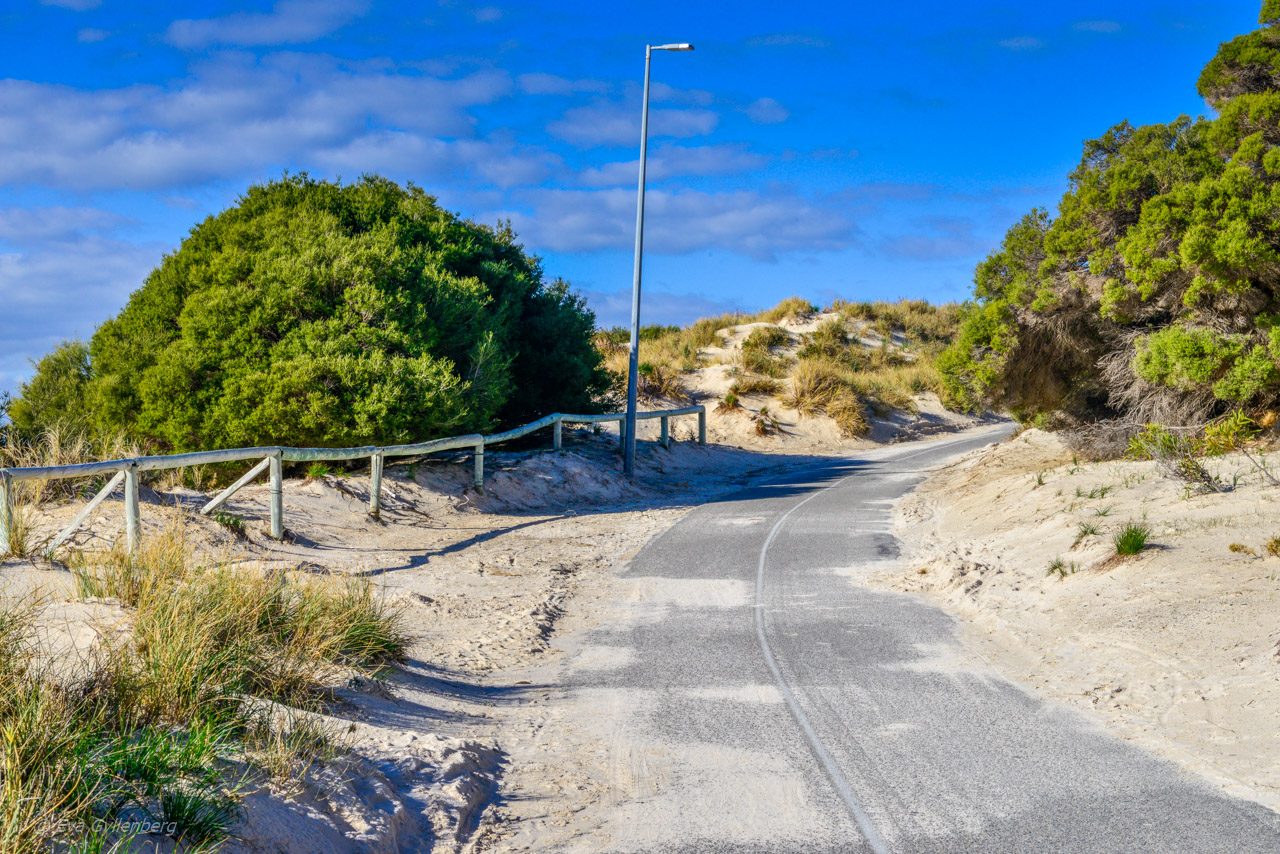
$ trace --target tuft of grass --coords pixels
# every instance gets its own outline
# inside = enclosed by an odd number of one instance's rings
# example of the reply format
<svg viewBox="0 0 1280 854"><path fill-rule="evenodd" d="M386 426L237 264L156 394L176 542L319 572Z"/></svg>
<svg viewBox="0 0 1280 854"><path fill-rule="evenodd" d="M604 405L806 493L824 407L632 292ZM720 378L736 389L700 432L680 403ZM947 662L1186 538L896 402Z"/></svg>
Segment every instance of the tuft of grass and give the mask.
<svg viewBox="0 0 1280 854"><path fill-rule="evenodd" d="M809 415L822 411L838 393L851 390L853 372L832 358L801 358L792 372L792 389L785 401L786 405L804 414Z"/></svg>
<svg viewBox="0 0 1280 854"><path fill-rule="evenodd" d="M716 411L720 413L725 413L742 409L738 395L734 391L730 390L724 396L717 406Z"/></svg>
<svg viewBox="0 0 1280 854"><path fill-rule="evenodd" d="M793 296L785 299L772 308L762 312L755 316L755 320L775 323L790 319L805 319L816 313L819 309L809 301L797 296Z"/></svg>
<svg viewBox="0 0 1280 854"><path fill-rule="evenodd" d="M242 517L226 511L218 510L213 513L211 517L215 522L232 533L238 538L244 538L246 535L246 522Z"/></svg>
<svg viewBox="0 0 1280 854"><path fill-rule="evenodd" d="M826 406L826 411L840 429L843 438L856 438L864 436L869 432L870 425L866 417L865 407L861 400L855 395L846 391L842 391L834 396Z"/></svg>
<svg viewBox="0 0 1280 854"><path fill-rule="evenodd" d="M1266 542L1265 549L1268 554L1274 557L1280 557L1280 537L1273 537Z"/></svg>
<svg viewBox="0 0 1280 854"><path fill-rule="evenodd" d="M1038 471L1035 477L1035 484L1037 487L1042 486L1046 483L1046 476L1047 472L1043 470Z"/></svg>
<svg viewBox="0 0 1280 854"><path fill-rule="evenodd" d="M653 400L657 399L683 402L690 399L681 379L680 371L662 363L644 362L638 365L638 393L641 397Z"/></svg>
<svg viewBox="0 0 1280 854"><path fill-rule="evenodd" d="M780 424L767 407L761 407L760 410L752 415L752 420L756 434L760 436L767 436L775 434L780 428Z"/></svg>
<svg viewBox="0 0 1280 854"><path fill-rule="evenodd" d="M1068 562L1060 557L1055 559L1049 564L1046 574L1051 577L1056 576L1061 580L1072 574L1076 573L1080 567L1074 562Z"/></svg>
<svg viewBox="0 0 1280 854"><path fill-rule="evenodd" d="M740 367L746 372L774 378L781 378L786 376L791 361L786 357L775 355L768 350L743 348L739 354Z"/></svg>
<svg viewBox="0 0 1280 854"><path fill-rule="evenodd" d="M1130 556L1138 554L1146 547L1151 534L1149 526L1144 523L1128 523L1113 538L1116 554L1120 556Z"/></svg>
<svg viewBox="0 0 1280 854"><path fill-rule="evenodd" d="M734 381L730 388L730 393L740 396L773 396L781 392L782 386L780 381L772 377L744 376Z"/></svg>
<svg viewBox="0 0 1280 854"><path fill-rule="evenodd" d="M1232 543L1228 545L1228 550L1233 553L1240 554L1244 554L1255 558L1259 556L1256 550L1244 544L1238 543Z"/></svg>
<svg viewBox="0 0 1280 854"><path fill-rule="evenodd" d="M159 799L163 820L175 827L173 836L180 848L190 850L212 845L226 839L239 813L238 801L215 791L195 790L176 787L164 790Z"/></svg>
<svg viewBox="0 0 1280 854"><path fill-rule="evenodd" d="M33 536L33 524L34 512L29 503L20 498L11 505L10 521L6 539L0 546L3 550L0 557L29 558L37 551Z"/></svg>
<svg viewBox="0 0 1280 854"><path fill-rule="evenodd" d="M742 348L767 351L772 349L789 345L792 340L791 335L778 326L762 326L754 329L748 334L742 343Z"/></svg>
<svg viewBox="0 0 1280 854"><path fill-rule="evenodd" d="M1086 539L1090 537L1097 536L1100 532L1098 526L1090 523L1081 522L1078 526L1077 534L1072 546L1073 549Z"/></svg>
<svg viewBox="0 0 1280 854"><path fill-rule="evenodd" d="M320 480L335 473L333 467L322 461L317 461L309 464L306 471L306 478L310 480Z"/></svg>
<svg viewBox="0 0 1280 854"><path fill-rule="evenodd" d="M1106 517L1110 515L1113 509L1113 507L1109 505L1095 509L1094 515L1098 517Z"/></svg>

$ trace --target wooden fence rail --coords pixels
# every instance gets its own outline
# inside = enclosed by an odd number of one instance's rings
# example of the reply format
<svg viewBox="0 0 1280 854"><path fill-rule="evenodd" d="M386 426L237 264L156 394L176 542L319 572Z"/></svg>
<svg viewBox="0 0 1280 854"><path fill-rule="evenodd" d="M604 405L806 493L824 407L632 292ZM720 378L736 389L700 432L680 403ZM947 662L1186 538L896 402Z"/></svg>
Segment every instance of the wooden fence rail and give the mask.
<svg viewBox="0 0 1280 854"><path fill-rule="evenodd" d="M494 435L473 434L402 445L343 448L311 448L267 447L232 449L112 460L62 466L0 468L0 550L6 549L13 524L14 486L17 482L83 478L107 474L112 476L69 525L54 537L44 551L48 557L90 518L94 510L122 484L124 491L126 545L131 552L137 548L140 535L139 473L192 466L257 460L254 466L200 509L206 516L267 470L270 483L270 535L276 539L283 539L283 464L289 462L345 461L366 458L370 460L370 487L369 514L379 515L383 466L386 458L417 456L449 450L472 449L474 464L473 484L479 489L483 488L485 447L520 438L551 426L554 450L562 449L562 425L619 422L619 442L625 441L624 413L586 414L553 413L530 423ZM637 413L638 420L660 419L660 444L670 447L670 418L696 414L698 421L698 443L706 443L706 406L697 406Z"/></svg>

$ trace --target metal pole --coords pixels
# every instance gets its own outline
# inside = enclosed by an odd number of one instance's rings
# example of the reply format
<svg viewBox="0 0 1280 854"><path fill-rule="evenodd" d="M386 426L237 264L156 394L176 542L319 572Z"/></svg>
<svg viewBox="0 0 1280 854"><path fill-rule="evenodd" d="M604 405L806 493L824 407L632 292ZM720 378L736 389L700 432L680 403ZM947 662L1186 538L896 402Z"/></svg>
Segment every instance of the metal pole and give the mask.
<svg viewBox="0 0 1280 854"><path fill-rule="evenodd" d="M562 450L562 422L558 419L553 426L553 448L556 450Z"/></svg>
<svg viewBox="0 0 1280 854"><path fill-rule="evenodd" d="M139 479L137 469L132 465L124 470L125 482L126 547L130 555L136 554L140 540Z"/></svg>
<svg viewBox="0 0 1280 854"><path fill-rule="evenodd" d="M270 529L270 535L273 539L280 540L284 539L282 488L282 461L281 452L277 450L270 458Z"/></svg>
<svg viewBox="0 0 1280 854"><path fill-rule="evenodd" d="M642 98L642 116L634 260L632 306L626 411L623 432L624 475L633 477L636 443L636 421L639 351L639 337L645 192L647 147L647 127L649 108L649 90L652 47L646 44L644 78Z"/></svg>
<svg viewBox="0 0 1280 854"><path fill-rule="evenodd" d="M665 448L670 448L669 416L662 416L660 420L660 444Z"/></svg>
<svg viewBox="0 0 1280 854"><path fill-rule="evenodd" d="M380 496L384 459L382 453L374 453L371 458L371 475L369 505L369 514L376 519L380 514Z"/></svg>
<svg viewBox="0 0 1280 854"><path fill-rule="evenodd" d="M699 444L705 445L707 433L706 414L705 406L697 413L698 421L698 440Z"/></svg>
<svg viewBox="0 0 1280 854"><path fill-rule="evenodd" d="M477 490L483 490L484 476L484 465L485 447L483 441L475 446L474 457L474 476L473 480L474 486Z"/></svg>

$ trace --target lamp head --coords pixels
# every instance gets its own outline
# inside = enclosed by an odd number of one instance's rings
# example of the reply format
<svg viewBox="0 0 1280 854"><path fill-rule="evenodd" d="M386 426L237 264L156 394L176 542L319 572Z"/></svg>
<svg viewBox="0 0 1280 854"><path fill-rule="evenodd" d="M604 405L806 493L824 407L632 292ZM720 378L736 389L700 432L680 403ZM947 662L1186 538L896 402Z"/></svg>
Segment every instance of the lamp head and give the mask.
<svg viewBox="0 0 1280 854"><path fill-rule="evenodd" d="M684 51L694 51L694 45L687 43L671 43L662 45L652 46L651 50Z"/></svg>

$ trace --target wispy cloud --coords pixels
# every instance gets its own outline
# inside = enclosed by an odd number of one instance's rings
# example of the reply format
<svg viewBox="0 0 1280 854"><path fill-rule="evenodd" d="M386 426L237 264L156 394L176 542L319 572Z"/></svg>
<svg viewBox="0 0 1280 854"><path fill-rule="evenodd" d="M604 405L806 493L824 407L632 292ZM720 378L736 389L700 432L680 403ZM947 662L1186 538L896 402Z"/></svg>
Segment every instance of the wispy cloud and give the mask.
<svg viewBox="0 0 1280 854"><path fill-rule="evenodd" d="M610 103L569 109L557 120L548 125L548 131L553 135L579 147L638 144L640 127L640 108ZM650 110L649 129L651 137L689 138L709 134L718 125L718 115L711 110L663 108Z"/></svg>
<svg viewBox="0 0 1280 854"><path fill-rule="evenodd" d="M96 8L101 5L101 0L40 0L41 5L58 7L78 11L84 11Z"/></svg>
<svg viewBox="0 0 1280 854"><path fill-rule="evenodd" d="M1110 20L1085 20L1074 23L1073 28L1078 31L1111 34L1119 32L1122 28L1120 23Z"/></svg>
<svg viewBox="0 0 1280 854"><path fill-rule="evenodd" d="M81 43L95 43L103 41L110 37L111 33L107 30L95 28L82 28L77 33L77 40Z"/></svg>
<svg viewBox="0 0 1280 854"><path fill-rule="evenodd" d="M650 153L647 159L646 173L648 180L655 182L676 177L733 174L763 167L768 161L764 156L747 150L743 145L662 146ZM638 173L638 160L612 162L583 170L578 177L580 183L587 186L614 186L635 184Z"/></svg>
<svg viewBox="0 0 1280 854"><path fill-rule="evenodd" d="M998 42L999 46L1005 49L1015 51L1027 51L1036 50L1044 46L1044 42L1040 38L1024 35L1003 39Z"/></svg>
<svg viewBox="0 0 1280 854"><path fill-rule="evenodd" d="M214 179L237 178L288 167L307 168L377 134L405 133L430 139L474 137L471 107L492 102L512 91L507 74L488 70L451 80L389 70L348 71L329 60L285 56L257 62L232 61L205 68L203 75L168 87L139 86L91 91L24 81L0 81L0 182L77 188L176 188Z"/></svg>
<svg viewBox="0 0 1280 854"><path fill-rule="evenodd" d="M705 295L683 292L666 292L649 287L644 294L643 314L642 321L646 324L687 324L699 318L719 315L746 308L730 300L709 298ZM631 309L631 292L629 288L612 291L588 290L581 291L601 327L622 325L629 321Z"/></svg>
<svg viewBox="0 0 1280 854"><path fill-rule="evenodd" d="M776 124L784 122L791 116L788 109L775 99L768 97L763 97L754 101L745 107L743 111L751 121L761 124Z"/></svg>
<svg viewBox="0 0 1280 854"><path fill-rule="evenodd" d="M947 261L980 255L988 246L987 242L977 235L975 223L967 218L944 216L924 217L916 221L916 229L909 233L889 237L881 241L880 250L894 258L916 261Z"/></svg>
<svg viewBox="0 0 1280 854"><path fill-rule="evenodd" d="M752 37L747 40L747 45L754 47L792 47L825 48L829 46L829 42L825 39L816 36L797 33L774 33Z"/></svg>
<svg viewBox="0 0 1280 854"><path fill-rule="evenodd" d="M606 94L610 89L609 83L603 80L585 79L572 79L546 73L527 73L519 75L516 79L518 87L523 93L531 95L546 95L565 96L583 93L596 94Z"/></svg>
<svg viewBox="0 0 1280 854"><path fill-rule="evenodd" d="M771 192L744 191L717 193L697 191L651 191L646 198L646 248L658 253L678 254L716 248L763 261L774 261L779 254L843 249L853 244L857 229L837 206L774 188ZM592 190L530 190L517 196L525 203L522 208L499 211L487 219L509 218L530 245L571 252L625 249L634 238L635 196L631 189Z"/></svg>
<svg viewBox="0 0 1280 854"><path fill-rule="evenodd" d="M167 29L165 38L168 43L181 48L200 48L212 45L259 46L305 43L314 41L331 33L363 14L368 9L368 0L279 0L270 13L239 13L217 18L175 20Z"/></svg>

